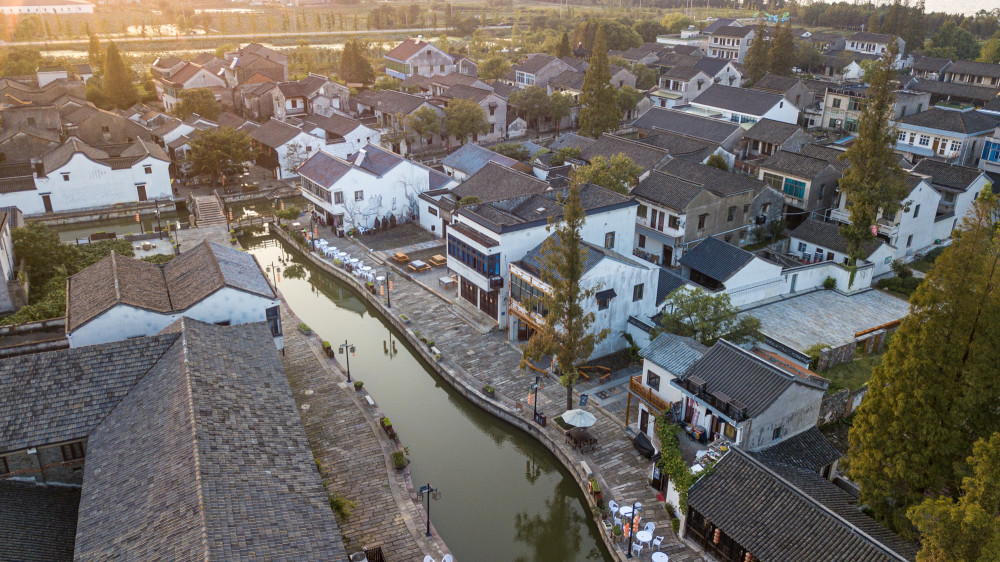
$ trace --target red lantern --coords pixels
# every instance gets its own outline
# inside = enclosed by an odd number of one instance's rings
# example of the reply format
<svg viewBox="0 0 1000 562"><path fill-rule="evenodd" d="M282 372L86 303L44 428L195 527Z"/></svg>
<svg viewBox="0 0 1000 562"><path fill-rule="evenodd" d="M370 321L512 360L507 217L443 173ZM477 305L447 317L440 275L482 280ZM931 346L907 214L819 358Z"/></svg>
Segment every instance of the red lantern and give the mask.
<svg viewBox="0 0 1000 562"><path fill-rule="evenodd" d="M721 539L721 530L717 528L714 532L713 540L714 544L719 544L719 543Z"/></svg>
<svg viewBox="0 0 1000 562"><path fill-rule="evenodd" d="M135 219L138 224L140 221L140 214L137 212L135 215Z"/></svg>

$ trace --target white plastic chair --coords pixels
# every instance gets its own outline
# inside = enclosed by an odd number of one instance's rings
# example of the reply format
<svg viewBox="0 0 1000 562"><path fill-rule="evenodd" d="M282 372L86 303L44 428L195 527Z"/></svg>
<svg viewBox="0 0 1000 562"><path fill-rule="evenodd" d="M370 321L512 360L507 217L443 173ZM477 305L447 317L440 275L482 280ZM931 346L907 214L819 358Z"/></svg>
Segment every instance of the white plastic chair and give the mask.
<svg viewBox="0 0 1000 562"><path fill-rule="evenodd" d="M615 527L616 526L620 527L622 526L622 522L620 518L618 517L614 517L613 523Z"/></svg>
<svg viewBox="0 0 1000 562"><path fill-rule="evenodd" d="M426 555L423 560L423 562L436 562L435 559L428 555Z"/></svg>
<svg viewBox="0 0 1000 562"><path fill-rule="evenodd" d="M442 562L454 562L454 557L450 554L445 554L443 558L442 557Z"/></svg>
<svg viewBox="0 0 1000 562"><path fill-rule="evenodd" d="M650 521L651 522L647 522L643 530L652 533L655 529L655 523Z"/></svg>
<svg viewBox="0 0 1000 562"><path fill-rule="evenodd" d="M641 503L642 502L635 502L634 506L635 510L641 510L643 507Z"/></svg>
<svg viewBox="0 0 1000 562"><path fill-rule="evenodd" d="M613 500L609 500L607 504L609 509L611 513L618 513L619 509L619 505L614 501Z"/></svg>
<svg viewBox="0 0 1000 562"><path fill-rule="evenodd" d="M632 551L635 552L637 556L641 556L641 552L644 547L641 543L633 543L632 547Z"/></svg>
<svg viewBox="0 0 1000 562"><path fill-rule="evenodd" d="M655 537L651 544L651 546L656 548L658 552L659 551L661 547L664 537L662 536L659 536Z"/></svg>

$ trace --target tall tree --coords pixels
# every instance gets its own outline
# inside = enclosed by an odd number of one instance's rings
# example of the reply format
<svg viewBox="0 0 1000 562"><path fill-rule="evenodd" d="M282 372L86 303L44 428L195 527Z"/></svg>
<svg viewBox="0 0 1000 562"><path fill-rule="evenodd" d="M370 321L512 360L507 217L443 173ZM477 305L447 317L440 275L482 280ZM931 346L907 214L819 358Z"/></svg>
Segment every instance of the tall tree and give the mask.
<svg viewBox="0 0 1000 562"><path fill-rule="evenodd" d="M257 152L248 133L227 127L222 127L217 129L209 129L202 131L191 140L187 161L191 173L195 175L211 175L213 187L220 178L224 180L227 176L240 175L247 171L248 164L256 158Z"/></svg>
<svg viewBox="0 0 1000 562"><path fill-rule="evenodd" d="M215 98L214 92L207 88L196 88L194 89L185 89L180 92L180 103L175 105L172 113L180 119L185 119L195 114L210 120L214 120L218 117L222 110L221 106Z"/></svg>
<svg viewBox="0 0 1000 562"><path fill-rule="evenodd" d="M549 114L550 108L550 101L545 88L533 85L513 92L509 95L509 104L515 108L518 115L526 120L529 126L533 123L537 135L540 129L540 121Z"/></svg>
<svg viewBox="0 0 1000 562"><path fill-rule="evenodd" d="M979 54L979 45L972 33L958 26L953 19L948 19L931 38L930 45L925 52L930 56L949 58L953 60L974 60Z"/></svg>
<svg viewBox="0 0 1000 562"><path fill-rule="evenodd" d="M873 373L866 398L858 410L849 434L849 475L860 487L860 502L871 509L876 518L908 537L915 534L906 514L907 508L939 495L957 496L968 470L966 459L973 454L973 444L1000 431L1000 419L995 412L1000 399L1000 384L996 375L1000 357L1000 291L1000 247L997 228L1000 212L997 197L988 186L979 195L950 246L939 256L910 300L911 310L890 342L888 351Z"/></svg>
<svg viewBox="0 0 1000 562"><path fill-rule="evenodd" d="M744 66L745 70L744 75L749 84L755 84L768 73L770 65L770 56L765 23L763 19L759 19L754 31L754 35L744 60Z"/></svg>
<svg viewBox="0 0 1000 562"><path fill-rule="evenodd" d="M1000 30L986 42L986 43L981 50L979 58L977 60L980 62L995 64L1000 64Z"/></svg>
<svg viewBox="0 0 1000 562"><path fill-rule="evenodd" d="M599 27L596 32L592 57L582 85L581 106L579 117L579 134L595 138L600 137L603 133L616 130L622 120L622 115L617 103L617 95L615 89L610 82L611 78L603 27Z"/></svg>
<svg viewBox="0 0 1000 562"><path fill-rule="evenodd" d="M624 86L618 90L616 102L623 115L627 118L633 110L635 110L639 102L643 99L644 95L643 93L629 86Z"/></svg>
<svg viewBox="0 0 1000 562"><path fill-rule="evenodd" d="M851 224L842 226L840 231L848 243L849 254L852 266L862 255L862 247L875 237L872 228L881 213L888 215L896 212L907 194L904 173L892 148L897 139L890 121L894 107L894 94L895 72L893 67L898 51L898 46L893 40L881 59L871 67L865 78L869 85L858 127L858 135L855 141L842 157L851 164L839 182L842 194L851 202L850 211Z"/></svg>
<svg viewBox="0 0 1000 562"><path fill-rule="evenodd" d="M524 346L524 356L536 361L545 356L553 356L557 362L561 384L566 387L566 408L571 410L573 403L572 389L579 375L579 368L588 358L596 345L607 336L607 328L597 332L589 330L594 318L593 312L584 314L584 303L595 295L596 288L583 289L580 284L584 273L588 249L584 246L581 231L585 221L585 214L580 197L579 183L574 180L563 203L563 220L551 222L554 233L543 242L541 249L542 269L539 276L551 289L541 297L542 308L546 311L545 320Z"/></svg>
<svg viewBox="0 0 1000 562"><path fill-rule="evenodd" d="M784 26L776 26L777 31L772 45L770 51L770 72L784 76L791 76L793 67L795 60L795 46L789 20Z"/></svg>
<svg viewBox="0 0 1000 562"><path fill-rule="evenodd" d="M358 40L348 40L345 44L341 55L339 73L340 78L347 82L358 83L365 85L375 82L375 74L369 61L364 55L363 50Z"/></svg>
<svg viewBox="0 0 1000 562"><path fill-rule="evenodd" d="M510 62L504 57L498 53L494 53L487 56L478 67L478 78L482 80L498 80L507 74L511 67Z"/></svg>
<svg viewBox="0 0 1000 562"><path fill-rule="evenodd" d="M103 68L104 58L104 53L99 40L95 33L91 32L89 36L88 55L88 61L94 71L98 72Z"/></svg>
<svg viewBox="0 0 1000 562"><path fill-rule="evenodd" d="M962 495L957 501L947 498L927 499L908 511L909 518L920 530L922 547L917 557L918 562L953 561L977 562L996 561L1000 552L1000 496L997 485L1000 480L1000 433L995 433L988 440L982 439L974 443L972 456L967 459L970 475L964 478L962 485Z"/></svg>
<svg viewBox="0 0 1000 562"><path fill-rule="evenodd" d="M418 141L421 147L424 139L434 134L440 134L442 125L440 117L436 111L428 106L423 106L407 117L407 126L415 132L418 138Z"/></svg>
<svg viewBox="0 0 1000 562"><path fill-rule="evenodd" d="M679 289L669 295L666 301L660 324L652 333L651 338L664 331L693 338L707 346L712 346L720 339L724 338L732 343L739 345L759 340L760 319L749 315L740 316L739 309L732 305L728 294L722 293L715 295L697 288L693 290Z"/></svg>
<svg viewBox="0 0 1000 562"><path fill-rule="evenodd" d="M572 172L572 179L579 184L592 183L622 194L627 196L632 186L634 187L643 171L634 161L623 153L619 153L608 159L603 156L594 156L588 165L579 167Z"/></svg>
<svg viewBox="0 0 1000 562"><path fill-rule="evenodd" d="M640 36L645 43L655 43L658 35L662 35L667 33L667 29L661 23L654 20L642 20L634 24L633 28Z"/></svg>
<svg viewBox="0 0 1000 562"><path fill-rule="evenodd" d="M123 109L128 108L139 102L139 95L133 80L133 71L125 65L117 46L111 41L107 46L102 81L105 98L112 107Z"/></svg>
<svg viewBox="0 0 1000 562"><path fill-rule="evenodd" d="M446 104L444 122L447 133L459 139L460 144L464 144L470 135L479 134L485 134L489 132L490 126L486 112L479 104L471 100L463 99L452 99Z"/></svg>
<svg viewBox="0 0 1000 562"><path fill-rule="evenodd" d="M556 125L557 133L560 129L562 120L571 114L573 103L572 97L568 94L563 92L553 92L548 101L548 115Z"/></svg>
<svg viewBox="0 0 1000 562"><path fill-rule="evenodd" d="M555 56L560 58L564 57L568 57L572 56L572 49L570 45L568 33L564 32L556 49Z"/></svg>

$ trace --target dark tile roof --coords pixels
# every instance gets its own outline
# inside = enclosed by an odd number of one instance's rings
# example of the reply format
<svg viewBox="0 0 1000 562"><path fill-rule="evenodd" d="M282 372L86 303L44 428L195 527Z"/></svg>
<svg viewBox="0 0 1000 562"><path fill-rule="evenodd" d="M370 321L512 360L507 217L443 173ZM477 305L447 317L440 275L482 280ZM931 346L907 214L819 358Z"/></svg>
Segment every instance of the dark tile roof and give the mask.
<svg viewBox="0 0 1000 562"><path fill-rule="evenodd" d="M912 66L913 70L918 71L933 72L937 72L939 73L945 70L952 62L950 59L945 58L929 57L924 56L922 57L917 57Z"/></svg>
<svg viewBox="0 0 1000 562"><path fill-rule="evenodd" d="M936 107L903 117L896 123L923 127L932 129L965 134L974 134L994 129L1000 121L1000 116L975 110L967 110L963 111L944 109Z"/></svg>
<svg viewBox="0 0 1000 562"><path fill-rule="evenodd" d="M683 55L693 55L696 53L704 53L699 46L693 45L674 45L673 48L673 52Z"/></svg>
<svg viewBox="0 0 1000 562"><path fill-rule="evenodd" d="M50 352L32 354L0 362L0 394L6 398L0 403L0 453L83 438L90 434L139 378L150 369L176 338L176 333Z"/></svg>
<svg viewBox="0 0 1000 562"><path fill-rule="evenodd" d="M682 66L675 66L662 75L663 77L677 79L677 80L688 81L694 78L703 71L692 67Z"/></svg>
<svg viewBox="0 0 1000 562"><path fill-rule="evenodd" d="M913 169L914 173L931 176L933 185L941 186L964 192L983 174L982 170L975 168L950 164L926 158L920 161Z"/></svg>
<svg viewBox="0 0 1000 562"><path fill-rule="evenodd" d="M912 549L898 546L901 542L861 512L848 494L820 476L806 471L790 470L781 475L734 446L714 467L710 474L698 480L689 490L688 504L739 544L760 559L778 562L897 562L913 559ZM795 484L785 476L795 473Z"/></svg>
<svg viewBox="0 0 1000 562"><path fill-rule="evenodd" d="M495 94L505 99L507 99L511 93L517 90L516 86L509 85L509 84L497 81L488 82L488 84L493 90Z"/></svg>
<svg viewBox="0 0 1000 562"><path fill-rule="evenodd" d="M334 114L329 116L325 116L318 114L312 114L301 118L304 122L314 125L323 129L323 130L341 137L345 136L362 125L360 121L339 115Z"/></svg>
<svg viewBox="0 0 1000 562"><path fill-rule="evenodd" d="M591 270L603 260L607 258L638 268L647 268L652 266L629 258L609 249L585 242L581 242L580 247L584 253L583 264L583 273L585 274ZM532 248L517 264L529 272L536 275L540 275L543 269L547 268L547 254L543 252L544 241ZM553 238L557 236L554 232L547 238Z"/></svg>
<svg viewBox="0 0 1000 562"><path fill-rule="evenodd" d="M832 166L828 161L801 154L783 150L779 150L769 157L756 163L759 169L773 170L800 177L812 179Z"/></svg>
<svg viewBox="0 0 1000 562"><path fill-rule="evenodd" d="M679 336L665 331L659 335L640 351L638 355L677 376L682 375L709 350L706 347L692 338Z"/></svg>
<svg viewBox="0 0 1000 562"><path fill-rule="evenodd" d="M490 90L464 85L456 85L447 89L443 94L445 98L464 99L473 101L480 104L494 93Z"/></svg>
<svg viewBox="0 0 1000 562"><path fill-rule="evenodd" d="M514 198L543 192L549 188L547 183L533 176L493 162L489 162L481 169L452 190L457 197L478 197L482 203Z"/></svg>
<svg viewBox="0 0 1000 562"><path fill-rule="evenodd" d="M782 464L791 466L818 473L823 468L838 460L843 456L825 437L815 426L805 431L785 439L760 451L750 453L756 458L767 465Z"/></svg>
<svg viewBox="0 0 1000 562"><path fill-rule="evenodd" d="M642 143L665 149L675 158L682 158L694 162L703 162L721 146L719 144L667 131L655 130L650 135L637 140Z"/></svg>
<svg viewBox="0 0 1000 562"><path fill-rule="evenodd" d="M348 172L352 167L351 163L322 151L316 151L298 170L299 174L325 188L329 188Z"/></svg>
<svg viewBox="0 0 1000 562"><path fill-rule="evenodd" d="M594 139L570 132L571 133L564 133L554 141L549 147L553 152L560 148L569 147L576 147L582 150L596 142L596 140Z"/></svg>
<svg viewBox="0 0 1000 562"><path fill-rule="evenodd" d="M536 73L547 65L556 60L556 57L544 54L535 54L520 64L514 65L513 70L520 71L532 74Z"/></svg>
<svg viewBox="0 0 1000 562"><path fill-rule="evenodd" d="M846 151L828 146L823 146L815 144L807 144L798 151L799 154L820 159L825 160L839 170L844 171L850 166L849 161L840 157Z"/></svg>
<svg viewBox="0 0 1000 562"><path fill-rule="evenodd" d="M738 22L734 19L730 18L719 18L714 21L707 26L702 32L702 33L706 35L710 35L720 28L728 26Z"/></svg>
<svg viewBox="0 0 1000 562"><path fill-rule="evenodd" d="M797 132L801 130L800 126L764 118L760 120L744 133L744 138L754 140L780 145Z"/></svg>
<svg viewBox="0 0 1000 562"><path fill-rule="evenodd" d="M609 134L603 134L596 142L583 149L581 155L582 159L588 162L599 155L609 159L618 154L623 154L633 160L633 162L645 170L656 169L669 155L665 149Z"/></svg>
<svg viewBox="0 0 1000 562"><path fill-rule="evenodd" d="M713 84L698 96L691 100L691 104L698 104L751 115L762 115L779 103L783 99L781 95L741 88L726 86L719 84Z"/></svg>
<svg viewBox="0 0 1000 562"><path fill-rule="evenodd" d="M658 280L656 302L657 306L662 305L668 296L676 290L685 285L688 282L675 273L665 267L661 267L659 271Z"/></svg>
<svg viewBox="0 0 1000 562"><path fill-rule="evenodd" d="M959 74L996 78L1000 77L1000 64L989 63L964 60L957 60L951 64L951 66L947 68L947 72Z"/></svg>
<svg viewBox="0 0 1000 562"><path fill-rule="evenodd" d="M842 254L848 254L848 242L840 235L838 223L825 222L810 218L804 221L797 227L789 232L789 236L824 248ZM866 243L862 249L865 256L869 256L884 244L881 239L875 238Z"/></svg>
<svg viewBox="0 0 1000 562"><path fill-rule="evenodd" d="M661 172L690 182L702 185L709 190L718 195L723 196L750 191L757 193L767 185L755 178L740 174L731 173L709 166L679 158L674 158L659 168Z"/></svg>
<svg viewBox="0 0 1000 562"><path fill-rule="evenodd" d="M364 148L349 156L347 159L355 165L379 176L382 176L404 161L403 157L381 147L371 144L367 144ZM364 152L364 158L359 163L358 158L362 151Z"/></svg>
<svg viewBox="0 0 1000 562"><path fill-rule="evenodd" d="M724 59L704 56L699 58L694 64L694 68L705 72L713 78L727 66L731 62L735 64L735 61Z"/></svg>
<svg viewBox="0 0 1000 562"><path fill-rule="evenodd" d="M265 323L219 326L183 318L167 329L176 331L174 344L89 435L75 553L77 559L193 560L276 559L342 560L346 554L271 334Z"/></svg>
<svg viewBox="0 0 1000 562"><path fill-rule="evenodd" d="M405 61L411 57L429 44L429 43L418 38L408 38L385 54L386 57L401 61Z"/></svg>
<svg viewBox="0 0 1000 562"><path fill-rule="evenodd" d="M469 226L463 223L454 223L448 226L449 228L471 239L482 246L488 248L499 247L499 242L483 234Z"/></svg>
<svg viewBox="0 0 1000 562"><path fill-rule="evenodd" d="M686 181L677 177L654 171L644 179L631 191L631 195L679 211L684 211L690 202L705 189L703 185Z"/></svg>
<svg viewBox="0 0 1000 562"><path fill-rule="evenodd" d="M457 150L444 158L441 162L442 166L447 166L461 171L468 175L472 175L480 170L489 162L494 162L507 167L512 167L519 161L497 153L473 143L466 143Z"/></svg>
<svg viewBox="0 0 1000 562"><path fill-rule="evenodd" d="M752 32L753 32L753 27L749 26L742 26L740 27L729 25L717 28L712 34L714 36L725 37L744 38Z"/></svg>
<svg viewBox="0 0 1000 562"><path fill-rule="evenodd" d="M410 114L426 102L429 101L425 98L392 90L382 90L369 96L372 99L362 102L368 104L373 104L375 109L388 114Z"/></svg>
<svg viewBox="0 0 1000 562"><path fill-rule="evenodd" d="M932 95L955 97L983 102L988 102L997 98L1000 89L991 87L980 86L950 82L941 82L936 80L921 78L915 78L905 85L909 89L934 94Z"/></svg>
<svg viewBox="0 0 1000 562"><path fill-rule="evenodd" d="M768 73L752 86L757 90L781 93L783 94L800 82L797 77L785 76Z"/></svg>
<svg viewBox="0 0 1000 562"><path fill-rule="evenodd" d="M848 39L855 41L871 42L887 44L892 40L892 36L888 34L884 34L867 32L857 32Z"/></svg>
<svg viewBox="0 0 1000 562"><path fill-rule="evenodd" d="M679 263L720 282L724 282L737 272L754 258L753 254L735 246L709 236L692 249L688 250L680 259Z"/></svg>
<svg viewBox="0 0 1000 562"><path fill-rule="evenodd" d="M69 562L73 560L75 535L80 494L80 489L61 486L40 486L33 483L0 480L0 559L21 562Z"/></svg>
<svg viewBox="0 0 1000 562"><path fill-rule="evenodd" d="M706 118L684 112L663 108L652 107L632 123L634 127L642 129L651 130L658 129L681 134L717 143L723 143L732 136L738 130L742 130L739 124L713 119Z"/></svg>
<svg viewBox="0 0 1000 562"><path fill-rule="evenodd" d="M574 70L568 70L561 73L548 81L551 85L558 86L574 90L581 90L586 73Z"/></svg>
<svg viewBox="0 0 1000 562"><path fill-rule="evenodd" d="M509 199L470 205L462 208L459 212L476 220L496 232L500 232L507 226L539 224L547 224L550 219L561 217L563 212L563 205L559 202L568 195L568 187ZM580 198L582 207L588 214L603 209L636 204L631 202L630 198L600 186L588 183L580 187Z"/></svg>
<svg viewBox="0 0 1000 562"><path fill-rule="evenodd" d="M255 140L266 146L273 148L277 148L282 146L303 132L302 130L294 126L272 118L251 133L251 137Z"/></svg>

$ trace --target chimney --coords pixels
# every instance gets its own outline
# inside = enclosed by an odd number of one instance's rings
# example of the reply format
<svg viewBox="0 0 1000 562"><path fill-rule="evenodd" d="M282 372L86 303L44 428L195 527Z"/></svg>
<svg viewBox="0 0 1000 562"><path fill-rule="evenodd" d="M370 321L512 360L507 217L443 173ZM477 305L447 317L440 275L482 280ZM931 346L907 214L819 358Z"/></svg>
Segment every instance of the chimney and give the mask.
<svg viewBox="0 0 1000 562"><path fill-rule="evenodd" d="M417 38L417 42L422 42L424 40L424 36L422 35L418 35Z"/></svg>
<svg viewBox="0 0 1000 562"><path fill-rule="evenodd" d="M364 149L360 149L355 159L354 164L357 166L361 166L366 157L366 152Z"/></svg>

